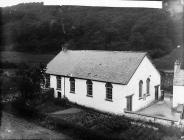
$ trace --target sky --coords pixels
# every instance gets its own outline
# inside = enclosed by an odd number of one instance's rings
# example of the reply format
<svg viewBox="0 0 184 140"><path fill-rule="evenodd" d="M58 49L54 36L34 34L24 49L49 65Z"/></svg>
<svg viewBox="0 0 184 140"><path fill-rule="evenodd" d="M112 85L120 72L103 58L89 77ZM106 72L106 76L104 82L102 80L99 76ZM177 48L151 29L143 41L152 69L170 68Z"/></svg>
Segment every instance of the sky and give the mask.
<svg viewBox="0 0 184 140"><path fill-rule="evenodd" d="M90 6L97 6L114 7L140 7L157 8L162 8L162 4L161 1L138 1L140 2L135 1L117 0L0 0L0 7L3 7L15 5L21 3L38 2L44 2L44 4L49 5L73 5Z"/></svg>

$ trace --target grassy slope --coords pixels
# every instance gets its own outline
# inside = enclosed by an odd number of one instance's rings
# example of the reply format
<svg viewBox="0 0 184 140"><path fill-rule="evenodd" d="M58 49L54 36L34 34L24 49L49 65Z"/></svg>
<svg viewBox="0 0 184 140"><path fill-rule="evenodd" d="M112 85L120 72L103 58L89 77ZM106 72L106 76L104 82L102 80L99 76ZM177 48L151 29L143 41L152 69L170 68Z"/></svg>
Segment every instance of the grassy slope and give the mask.
<svg viewBox="0 0 184 140"><path fill-rule="evenodd" d="M12 51L1 51L0 54L1 61L5 62L6 61L14 63L19 63L23 62L31 65L35 65L41 63L39 62L46 64L56 55L52 54L33 54L20 52Z"/></svg>

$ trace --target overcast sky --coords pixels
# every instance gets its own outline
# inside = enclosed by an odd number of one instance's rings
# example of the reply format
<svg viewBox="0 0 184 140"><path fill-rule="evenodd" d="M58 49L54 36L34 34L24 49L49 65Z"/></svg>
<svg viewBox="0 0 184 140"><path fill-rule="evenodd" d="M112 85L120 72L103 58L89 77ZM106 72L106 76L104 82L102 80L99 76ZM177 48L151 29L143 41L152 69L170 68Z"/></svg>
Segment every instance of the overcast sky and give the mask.
<svg viewBox="0 0 184 140"><path fill-rule="evenodd" d="M135 1L117 0L0 0L0 7L2 7L14 5L21 3L36 2L44 2L45 4L52 5L73 5L90 6L98 6L120 7L140 7L157 8L161 8L162 6L162 5L161 1L151 1L153 2L148 1L140 2L142 1L137 2Z"/></svg>

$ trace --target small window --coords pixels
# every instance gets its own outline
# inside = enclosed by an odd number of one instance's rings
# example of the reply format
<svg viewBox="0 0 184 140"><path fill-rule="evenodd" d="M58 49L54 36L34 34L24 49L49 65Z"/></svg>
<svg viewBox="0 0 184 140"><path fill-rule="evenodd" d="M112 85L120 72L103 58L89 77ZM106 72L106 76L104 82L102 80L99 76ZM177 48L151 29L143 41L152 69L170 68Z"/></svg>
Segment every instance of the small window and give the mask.
<svg viewBox="0 0 184 140"><path fill-rule="evenodd" d="M48 74L46 74L46 83L45 87L48 88L50 87L50 75Z"/></svg>
<svg viewBox="0 0 184 140"><path fill-rule="evenodd" d="M57 84L57 89L60 90L61 90L61 76L56 76Z"/></svg>
<svg viewBox="0 0 184 140"><path fill-rule="evenodd" d="M109 83L106 83L106 100L112 100L112 88L113 88L111 83L107 82Z"/></svg>
<svg viewBox="0 0 184 140"><path fill-rule="evenodd" d="M91 85L93 85L91 80L87 80L86 85L87 83L87 96L93 96L93 86Z"/></svg>
<svg viewBox="0 0 184 140"><path fill-rule="evenodd" d="M143 87L143 83L142 79L139 83L139 98L142 98Z"/></svg>
<svg viewBox="0 0 184 140"><path fill-rule="evenodd" d="M75 79L74 78L70 78L70 91L71 93L75 93Z"/></svg>
<svg viewBox="0 0 184 140"><path fill-rule="evenodd" d="M146 87L147 95L151 94L150 93L150 80L149 77L146 81L146 85L147 83Z"/></svg>

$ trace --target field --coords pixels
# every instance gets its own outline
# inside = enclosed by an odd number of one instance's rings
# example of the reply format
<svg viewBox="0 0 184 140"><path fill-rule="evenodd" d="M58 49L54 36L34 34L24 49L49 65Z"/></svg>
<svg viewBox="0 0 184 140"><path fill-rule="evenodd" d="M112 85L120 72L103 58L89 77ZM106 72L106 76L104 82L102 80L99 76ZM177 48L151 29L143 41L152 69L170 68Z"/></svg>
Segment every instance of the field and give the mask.
<svg viewBox="0 0 184 140"><path fill-rule="evenodd" d="M20 52L10 51L1 51L0 53L1 61L3 62L18 63L26 63L30 65L36 65L40 63L46 64L51 60L52 60L55 55L53 54L33 54Z"/></svg>

